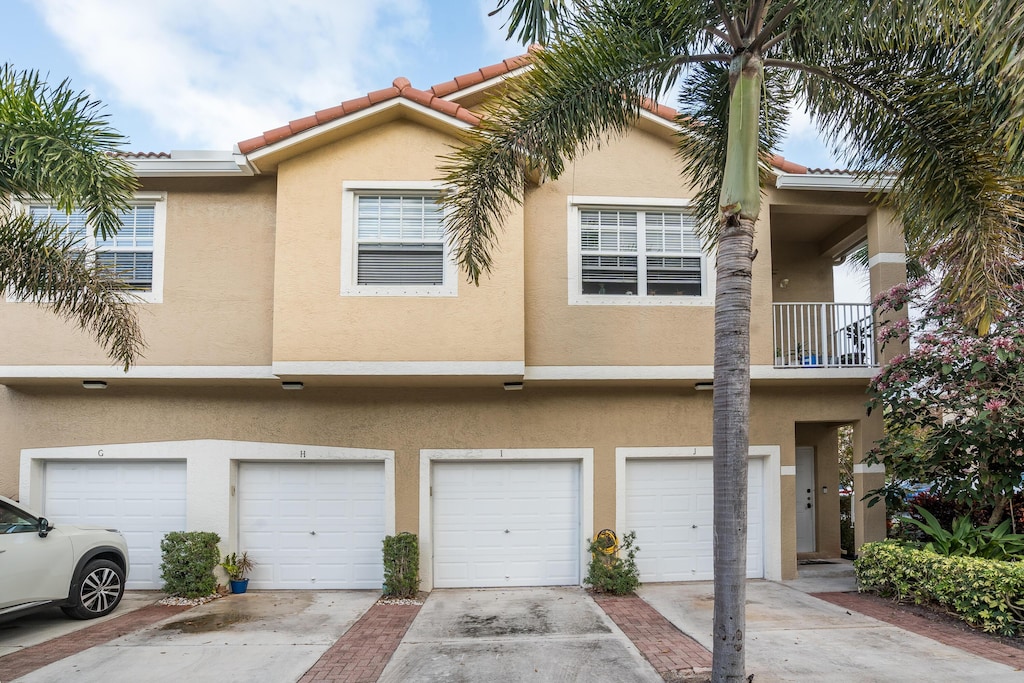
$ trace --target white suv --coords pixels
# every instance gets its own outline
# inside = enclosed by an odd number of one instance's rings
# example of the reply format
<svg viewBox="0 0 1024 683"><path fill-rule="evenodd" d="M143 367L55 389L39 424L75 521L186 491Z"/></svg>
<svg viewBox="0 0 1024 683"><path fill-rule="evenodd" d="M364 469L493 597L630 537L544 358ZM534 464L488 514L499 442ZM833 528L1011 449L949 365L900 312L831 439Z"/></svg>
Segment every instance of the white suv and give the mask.
<svg viewBox="0 0 1024 683"><path fill-rule="evenodd" d="M0 618L55 603L70 617L84 619L100 617L114 610L123 596L125 578L129 570L127 545L121 533L111 529L62 525L58 528L7 498L0 495Z"/></svg>

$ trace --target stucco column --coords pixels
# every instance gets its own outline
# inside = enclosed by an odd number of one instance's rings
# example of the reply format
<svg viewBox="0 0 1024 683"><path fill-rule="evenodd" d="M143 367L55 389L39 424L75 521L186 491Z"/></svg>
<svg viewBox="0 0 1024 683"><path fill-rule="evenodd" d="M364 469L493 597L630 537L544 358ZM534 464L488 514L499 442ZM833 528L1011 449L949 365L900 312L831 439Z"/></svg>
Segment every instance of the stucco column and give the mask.
<svg viewBox="0 0 1024 683"><path fill-rule="evenodd" d="M854 493L855 545L859 548L862 543L884 539L886 535L886 515L884 505L880 503L870 508L862 498L867 491L877 489L885 484L884 466L863 464L863 459L883 435L884 425L881 412L876 410L872 415L863 417L854 427ZM906 281L905 241L901 225L889 208L877 208L867 218L867 235L871 300L895 285ZM879 365L883 365L897 354L906 352L907 345L891 342L877 357ZM906 309L898 313L887 312L885 318L906 317ZM880 317L875 313L876 344Z"/></svg>

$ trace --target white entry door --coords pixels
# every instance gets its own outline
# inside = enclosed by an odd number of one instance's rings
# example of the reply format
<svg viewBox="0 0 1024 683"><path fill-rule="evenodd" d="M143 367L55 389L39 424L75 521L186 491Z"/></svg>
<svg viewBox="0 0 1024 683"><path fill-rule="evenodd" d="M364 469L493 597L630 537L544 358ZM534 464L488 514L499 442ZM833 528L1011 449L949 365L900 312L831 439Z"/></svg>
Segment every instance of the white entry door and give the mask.
<svg viewBox="0 0 1024 683"><path fill-rule="evenodd" d="M815 497L814 493L816 484L815 471L815 452L813 447L796 447L796 486L795 498L797 552L816 552Z"/></svg>
<svg viewBox="0 0 1024 683"><path fill-rule="evenodd" d="M626 499L625 526L619 534L632 530L637 532L636 545L641 549L636 558L642 582L709 580L714 578L713 537L713 468L711 458L636 458L626 460ZM753 459L748 462L748 510L747 577L760 578L764 576L764 489L762 460Z"/></svg>
<svg viewBox="0 0 1024 683"><path fill-rule="evenodd" d="M383 463L323 462L243 462L238 465L238 506L239 550L247 552L257 565L251 576L250 587L260 589L380 589L383 581L382 542L385 535L385 488Z"/></svg>
<svg viewBox="0 0 1024 683"><path fill-rule="evenodd" d="M126 582L128 589L160 589L163 584L160 574L161 556L160 543L165 533L186 530L186 467L184 462L147 462L125 461L90 462L50 461L45 464L45 485L43 513L54 524L94 525L120 529L128 545L130 570Z"/></svg>
<svg viewBox="0 0 1024 683"><path fill-rule="evenodd" d="M579 562L582 553L580 525L580 467L578 463L554 461L522 461L518 462L434 462L431 481L433 518L432 532L434 585L438 587L469 587L577 585L581 582Z"/></svg>

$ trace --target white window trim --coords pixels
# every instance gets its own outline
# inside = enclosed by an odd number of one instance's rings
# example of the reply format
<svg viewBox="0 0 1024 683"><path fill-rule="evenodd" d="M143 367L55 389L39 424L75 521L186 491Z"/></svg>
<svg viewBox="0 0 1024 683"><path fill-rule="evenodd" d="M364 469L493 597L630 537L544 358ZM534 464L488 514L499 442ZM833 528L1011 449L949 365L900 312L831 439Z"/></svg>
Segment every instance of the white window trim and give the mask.
<svg viewBox="0 0 1024 683"><path fill-rule="evenodd" d="M340 295L346 296L435 297L454 297L458 295L458 269L454 260L451 241L446 235L444 245L444 284L431 286L408 286L388 287L369 285L359 285L356 280L358 251L356 247L357 239L356 225L357 207L357 195L366 193L379 192L399 194L403 191L421 193L429 192L440 193L445 189L445 184L434 181L343 181L342 186L341 264L341 282Z"/></svg>
<svg viewBox="0 0 1024 683"><path fill-rule="evenodd" d="M715 261L714 253L703 253L702 258L702 296L673 296L643 295L631 296L582 294L580 211L584 209L626 209L655 211L684 209L690 206L690 200L681 198L665 198L586 196L569 195L568 200L568 240L567 244L568 264L568 305L581 305L668 306L714 306L715 293L713 272ZM638 253L638 261L646 255Z"/></svg>
<svg viewBox="0 0 1024 683"><path fill-rule="evenodd" d="M138 192L128 204L154 204L153 269L152 286L151 291L127 290L138 301L146 303L163 303L164 264L166 233L166 192ZM42 198L38 200L26 200L15 203L18 211L28 212L31 205L39 203L53 203L49 198ZM38 303L33 300L17 298L8 293L4 296L8 303Z"/></svg>

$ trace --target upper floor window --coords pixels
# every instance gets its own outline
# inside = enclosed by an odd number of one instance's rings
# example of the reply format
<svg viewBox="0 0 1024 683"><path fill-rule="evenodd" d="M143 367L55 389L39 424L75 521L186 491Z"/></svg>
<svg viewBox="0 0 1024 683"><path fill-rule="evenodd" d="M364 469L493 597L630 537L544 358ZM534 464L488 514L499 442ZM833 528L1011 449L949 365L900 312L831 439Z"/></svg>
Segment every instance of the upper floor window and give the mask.
<svg viewBox="0 0 1024 683"><path fill-rule="evenodd" d="M573 205L571 210L570 273L570 304L709 304L712 298L708 280L708 260L703 252L693 216L681 207L634 208L630 206L593 207Z"/></svg>
<svg viewBox="0 0 1024 683"><path fill-rule="evenodd" d="M343 294L410 296L454 296L456 292L456 277L444 231L443 212L438 191L424 191L420 188L434 185L419 183L381 183L363 188L346 184L343 226L343 270Z"/></svg>
<svg viewBox="0 0 1024 683"><path fill-rule="evenodd" d="M28 204L28 212L38 222L48 219L52 225L63 226L63 232L94 252L97 264L110 269L144 300L153 302L160 301L162 286L162 266L164 223L164 203L158 200L146 201L140 198L120 214L122 227L114 234L105 239L89 224L85 210L75 209L69 214L50 204Z"/></svg>

